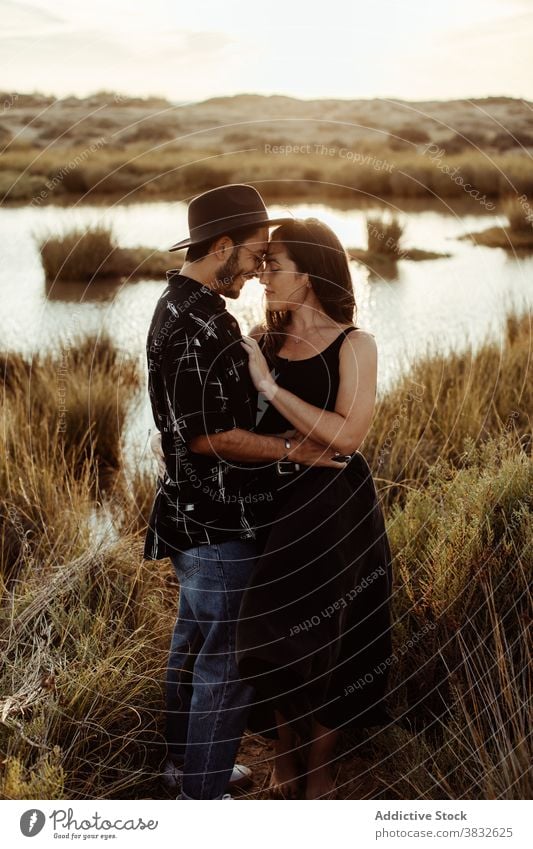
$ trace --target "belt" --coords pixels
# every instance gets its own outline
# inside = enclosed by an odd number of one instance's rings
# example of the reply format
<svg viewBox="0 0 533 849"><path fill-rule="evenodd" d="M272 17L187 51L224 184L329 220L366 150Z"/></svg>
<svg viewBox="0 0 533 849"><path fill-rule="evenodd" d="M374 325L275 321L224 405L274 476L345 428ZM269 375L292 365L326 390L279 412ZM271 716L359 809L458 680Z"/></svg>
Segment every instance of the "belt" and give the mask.
<svg viewBox="0 0 533 849"><path fill-rule="evenodd" d="M277 461L275 465L276 471L278 475L294 474L301 470L301 464L291 461L282 459ZM339 454L338 458L332 458L341 461L349 462L357 452L353 452L352 454L341 455Z"/></svg>
<svg viewBox="0 0 533 849"><path fill-rule="evenodd" d="M300 471L301 467L299 463L287 460L278 460L276 463L276 471L278 475L284 475L293 474Z"/></svg>

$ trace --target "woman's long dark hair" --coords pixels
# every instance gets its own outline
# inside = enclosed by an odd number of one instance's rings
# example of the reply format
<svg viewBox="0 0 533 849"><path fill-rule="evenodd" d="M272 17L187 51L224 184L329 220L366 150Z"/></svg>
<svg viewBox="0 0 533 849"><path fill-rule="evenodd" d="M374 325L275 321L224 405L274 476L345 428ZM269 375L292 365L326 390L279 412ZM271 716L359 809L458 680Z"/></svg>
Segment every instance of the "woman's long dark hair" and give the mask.
<svg viewBox="0 0 533 849"><path fill-rule="evenodd" d="M326 314L337 322L345 324L353 323L357 312L353 290L353 286L346 253L337 236L327 225L315 218L294 220L280 225L273 233L271 239L282 244L299 272L308 274L312 288ZM290 322L291 314L289 310L281 311L267 310L265 317L265 353L272 356L281 349L286 335L284 331Z"/></svg>

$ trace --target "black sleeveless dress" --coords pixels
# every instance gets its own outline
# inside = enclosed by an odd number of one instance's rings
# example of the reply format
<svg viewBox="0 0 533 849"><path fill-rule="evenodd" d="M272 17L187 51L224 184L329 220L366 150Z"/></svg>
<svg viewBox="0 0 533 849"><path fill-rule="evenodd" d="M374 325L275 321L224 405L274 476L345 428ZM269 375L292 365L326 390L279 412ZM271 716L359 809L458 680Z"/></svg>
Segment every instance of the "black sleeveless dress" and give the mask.
<svg viewBox="0 0 533 849"><path fill-rule="evenodd" d="M276 738L275 708L303 735L309 735L312 717L327 728L365 727L393 722L385 703L388 670L392 660L390 603L392 584L391 552L370 468L360 452L355 452L344 470L303 466L296 474L278 475L275 462L259 468L251 488L262 550L242 601L237 632L237 658L240 675L255 686L257 696L247 724L251 731ZM278 384L323 410L333 411L339 386L339 351L346 334L355 328L348 328L320 355L296 362L277 356L269 364ZM294 427L260 395L255 432L280 433Z"/></svg>

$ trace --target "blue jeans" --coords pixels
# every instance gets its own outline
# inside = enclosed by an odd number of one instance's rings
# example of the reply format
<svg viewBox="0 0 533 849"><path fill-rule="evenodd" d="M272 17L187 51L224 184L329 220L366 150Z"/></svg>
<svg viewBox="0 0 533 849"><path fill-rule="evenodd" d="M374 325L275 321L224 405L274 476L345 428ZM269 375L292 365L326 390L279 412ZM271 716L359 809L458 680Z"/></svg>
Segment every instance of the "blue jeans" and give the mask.
<svg viewBox="0 0 533 849"><path fill-rule="evenodd" d="M171 556L180 587L179 610L172 637L167 669L166 692L166 734L169 753L184 763L182 797L196 799L218 799L226 792L255 690L240 679L235 660L235 639L239 608L243 593L250 579L257 555L256 542L246 540L231 540L211 545L203 545Z"/></svg>

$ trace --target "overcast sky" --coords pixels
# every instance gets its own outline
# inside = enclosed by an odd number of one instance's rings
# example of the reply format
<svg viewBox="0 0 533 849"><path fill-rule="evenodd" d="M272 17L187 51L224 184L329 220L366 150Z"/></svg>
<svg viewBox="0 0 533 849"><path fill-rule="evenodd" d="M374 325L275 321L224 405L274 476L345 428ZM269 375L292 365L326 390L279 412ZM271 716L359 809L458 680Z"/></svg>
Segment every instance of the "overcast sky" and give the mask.
<svg viewBox="0 0 533 849"><path fill-rule="evenodd" d="M420 100L505 95L533 99L533 0L339 0L273 0L261 4L249 0L41 0L0 0L0 89L83 95L102 89L142 95L161 95L180 102L239 93L284 94L306 98L322 97L357 98L387 97Z"/></svg>

